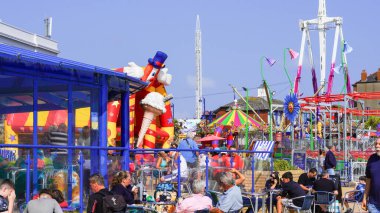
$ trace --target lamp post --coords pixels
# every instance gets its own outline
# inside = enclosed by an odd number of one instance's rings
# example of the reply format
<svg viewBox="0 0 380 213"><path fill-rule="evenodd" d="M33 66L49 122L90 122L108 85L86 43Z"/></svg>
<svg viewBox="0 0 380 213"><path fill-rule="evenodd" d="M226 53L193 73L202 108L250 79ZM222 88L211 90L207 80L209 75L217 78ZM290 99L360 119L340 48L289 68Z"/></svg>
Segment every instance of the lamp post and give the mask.
<svg viewBox="0 0 380 213"><path fill-rule="evenodd" d="M265 58L270 66L273 66L276 61L276 60L271 59L267 58L264 56L263 55L260 59L260 64L261 76L263 80L264 84L264 88L265 86L267 90L267 94L269 99L269 135L269 140L272 141L273 139L273 130L272 113L272 93L269 87L269 86L266 81L263 74L263 59Z"/></svg>
<svg viewBox="0 0 380 213"><path fill-rule="evenodd" d="M174 103L171 104L172 111L173 121L174 119Z"/></svg>
<svg viewBox="0 0 380 213"><path fill-rule="evenodd" d="M248 108L248 98L249 100L248 92L248 88L244 87L242 87L243 89L246 93L246 114L247 114L245 126L245 148L247 151L248 147L248 115L249 117Z"/></svg>
<svg viewBox="0 0 380 213"><path fill-rule="evenodd" d="M205 104L205 99L206 98L202 97L203 101L203 119L206 119L206 115Z"/></svg>
<svg viewBox="0 0 380 213"><path fill-rule="evenodd" d="M293 93L293 84L291 80L287 71L286 64L286 52L290 50L290 48L284 48L284 65L283 63L285 73L289 81L290 85L290 92Z"/></svg>

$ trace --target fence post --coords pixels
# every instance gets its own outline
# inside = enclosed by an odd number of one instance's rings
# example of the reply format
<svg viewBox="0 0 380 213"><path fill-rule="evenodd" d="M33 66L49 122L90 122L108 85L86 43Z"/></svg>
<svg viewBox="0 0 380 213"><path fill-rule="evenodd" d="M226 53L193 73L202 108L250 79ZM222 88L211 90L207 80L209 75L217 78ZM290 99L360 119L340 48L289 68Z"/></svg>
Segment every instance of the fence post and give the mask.
<svg viewBox="0 0 380 213"><path fill-rule="evenodd" d="M80 190L79 198L80 202L80 213L84 212L83 211L83 182L84 177L83 174L84 176L83 167L84 160L83 158L83 154L81 150L79 154L79 158L80 180L79 178L80 182L79 184Z"/></svg>
<svg viewBox="0 0 380 213"><path fill-rule="evenodd" d="M254 186L255 188L254 184L255 186L254 175L255 167L254 163L255 163L254 159L254 155L252 155L251 158L251 163L252 177L252 185L251 192L254 193L255 191Z"/></svg>
<svg viewBox="0 0 380 213"><path fill-rule="evenodd" d="M208 175L209 171L208 170L209 166L208 162L209 164L209 157L207 153L206 154L206 160L205 161L206 165L205 169L206 181L206 190L207 192L209 188L208 185Z"/></svg>
<svg viewBox="0 0 380 213"><path fill-rule="evenodd" d="M178 154L177 161L178 171L177 175L178 189L178 193L177 198L180 197L181 197L181 172L180 165L181 161L179 153Z"/></svg>
<svg viewBox="0 0 380 213"><path fill-rule="evenodd" d="M26 163L27 164L26 171L26 203L29 202L30 198L30 186L31 188L30 183L30 166L31 162L30 157L30 151L28 151Z"/></svg>

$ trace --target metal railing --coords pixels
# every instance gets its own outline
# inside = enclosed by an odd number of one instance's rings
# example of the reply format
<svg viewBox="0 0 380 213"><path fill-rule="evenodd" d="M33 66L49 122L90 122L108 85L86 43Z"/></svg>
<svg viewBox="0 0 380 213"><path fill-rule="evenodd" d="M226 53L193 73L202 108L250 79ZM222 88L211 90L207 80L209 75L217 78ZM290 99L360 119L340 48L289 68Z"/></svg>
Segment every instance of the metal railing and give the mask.
<svg viewBox="0 0 380 213"><path fill-rule="evenodd" d="M254 179L255 181L254 173L256 164L254 154L265 153L271 154L273 152L261 151L239 150L210 150L206 149L202 150L182 149L129 149L125 147L110 147L88 146L62 146L40 145L5 144L0 144L0 148L18 148L35 150L36 149L49 149L56 148L72 150L113 150L131 154L138 155L151 155L161 151L166 151L185 152L183 151L199 152L206 155L204 171L206 180L206 189L209 189L209 177L213 177L208 174L213 170L210 167L211 160L208 155L209 152L215 152L219 153L223 152L230 153L232 152L247 155L245 159L250 159L250 166L244 166L244 169L251 169L252 181L251 193L255 192L254 185ZM79 203L78 208L80 212L83 212L84 204L83 206L84 193L83 189L84 183L84 164L85 160L81 151L79 153L79 160L73 162L77 168L77 172L79 172ZM31 183L31 178L32 174L31 172L33 161L38 160L35 158L31 159L30 151L28 152L25 159L26 167L26 203L30 200L32 186ZM178 197L182 196L181 195L181 175L180 166L177 166L177 182ZM127 158L120 157L120 163L125 165L123 166L129 170L129 164L138 164L129 157ZM71 187L74 182L72 176L67 175L67 179L65 180L68 186L67 189L69 195L73 189ZM73 170L73 166L70 166L64 169L72 170L66 174L72 174ZM43 187L47 187L47 181L45 177L43 180ZM177 165L181 165L181 158L178 157L176 161ZM140 162L142 167L144 164L144 158L141 158ZM230 168L233 167L232 159L230 158L231 163ZM49 169L49 176L51 176L51 169ZM224 170L228 170L229 168L225 166ZM72 200L68 200L69 204L73 201ZM143 191L141 187L140 194ZM99 159L100 162L103 159Z"/></svg>

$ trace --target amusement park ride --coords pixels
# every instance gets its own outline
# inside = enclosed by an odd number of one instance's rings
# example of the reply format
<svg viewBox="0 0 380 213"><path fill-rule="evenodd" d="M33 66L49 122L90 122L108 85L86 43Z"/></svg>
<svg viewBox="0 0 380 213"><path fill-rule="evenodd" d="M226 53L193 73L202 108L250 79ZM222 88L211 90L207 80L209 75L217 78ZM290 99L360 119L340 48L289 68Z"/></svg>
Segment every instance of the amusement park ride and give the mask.
<svg viewBox="0 0 380 213"><path fill-rule="evenodd" d="M302 32L302 36L299 60L296 79L295 78L294 93L299 94L299 85L301 78L301 73L304 53L305 41L307 41L308 51L309 55L309 59L311 66L312 80L313 90L315 95L318 95L319 91L324 94L326 83L325 75L326 71L326 31L329 29L335 28L335 32L332 56L330 70L328 80L326 95L330 95L332 91L332 88L336 66L336 57L338 45L338 40L340 36L340 43L343 47L342 56L342 64L344 71L346 81L346 85L347 93L351 93L350 79L348 74L346 54L349 52L349 47L345 40L344 41L342 26L344 20L340 17L327 17L326 8L326 0L319 0L318 18L310 20L300 21L300 27ZM320 87L318 88L314 62L313 57L312 47L310 37L310 30L317 30L319 35L320 69Z"/></svg>
<svg viewBox="0 0 380 213"><path fill-rule="evenodd" d="M366 93L352 93L348 71L346 54L350 52L348 44L344 39L342 27L343 19L339 17L327 17L325 0L319 0L318 18L300 22L302 37L297 72L293 88L291 83L291 90L289 96L287 96L283 107L287 118L291 122L285 123L285 114L277 128L271 117L269 119L269 127L244 97L231 85L235 93L239 95L246 105L256 115L258 120L252 118L241 110L235 105L232 110L208 125L214 128L214 136L225 136L227 148L233 145L237 132L245 127L245 139L248 139L247 133L250 128L263 130L270 129L269 139L272 143L272 128L283 133L287 131L291 132L292 151L298 148L303 148L310 158L315 158L315 149L322 149L328 142L338 144L338 155L345 165L357 154L348 152L353 148L359 150L358 143L353 147L353 136L355 123L363 123L364 116L371 115L380 116L380 110L365 110L363 99L380 99L380 92ZM115 69L112 75L125 73L147 84L147 86L129 97L129 112L129 137L128 154L130 148L144 149L169 148L174 138L174 120L170 103L171 95L167 94L166 87L170 85L172 78L164 64L167 57L165 53L158 51L154 57L149 59L146 67L141 67L132 62L125 67ZM4 127L4 144L18 144L21 135L30 134L41 135L49 131L49 128L63 123L68 125L68 110L33 111L10 113L5 116ZM116 142L121 141L120 137L122 116L127 117L121 111L121 101L119 95L108 99L106 120L107 130L107 146L103 147L103 151L110 147L121 146ZM199 17L197 17L196 44L196 65L197 75L196 116L200 118L201 112L202 82L201 57L201 43ZM300 85L305 45L307 45L312 77L313 95L309 97L301 97ZM91 120L92 112L89 107L75 108L74 132L78 135L86 125L95 128L95 122ZM317 30L319 35L320 86L318 82L314 62L310 34L311 30ZM328 81L326 83L326 33L327 29L335 29L335 33ZM332 94L334 74L338 67L343 67L346 93L337 95ZM154 156L150 154L143 155L135 154L136 160L153 160ZM336 56L341 44L341 66L336 66ZM270 116L272 112L271 94L268 88L267 96L270 107ZM353 101L362 105L361 110L353 108ZM217 148L219 143L217 139L211 143L212 148ZM348 167L344 167L344 176L349 177ZM295 138L302 142L299 147L295 147ZM353 122L353 116L362 117L357 121ZM29 138L27 144L34 140L38 143L36 139ZM363 127L357 127L359 131L365 132ZM363 151L368 147L362 146L359 151ZM304 137L305 133L310 134L309 138ZM319 143L313 143L314 137ZM364 137L356 139L364 141ZM18 148L10 148L10 150L18 150ZM15 151L15 159L19 153ZM296 58L293 51L292 59ZM248 148L247 141L244 149ZM39 122L34 123L33 118ZM263 136L262 141L266 140ZM285 61L284 66L286 72Z"/></svg>

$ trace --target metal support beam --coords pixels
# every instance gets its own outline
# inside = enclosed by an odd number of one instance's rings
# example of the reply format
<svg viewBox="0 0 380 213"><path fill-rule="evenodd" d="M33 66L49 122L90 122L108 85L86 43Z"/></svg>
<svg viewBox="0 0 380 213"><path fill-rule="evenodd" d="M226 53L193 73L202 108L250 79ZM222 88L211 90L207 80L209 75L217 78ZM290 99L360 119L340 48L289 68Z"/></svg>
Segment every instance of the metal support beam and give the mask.
<svg viewBox="0 0 380 213"><path fill-rule="evenodd" d="M99 105L100 103L99 110L100 114L99 131L99 146L102 147L107 147L107 113L108 93L108 89L107 76L103 75L101 77L101 83L102 87L100 89L100 100ZM107 163L107 150L101 150L99 151L100 163L100 175L104 176L105 187L108 188L108 184Z"/></svg>
<svg viewBox="0 0 380 213"><path fill-rule="evenodd" d="M121 146L125 147L126 149L123 153L123 162L122 167L124 171L129 171L129 163L130 151L129 153L130 147L129 135L130 131L129 127L130 122L129 103L129 84L126 86L128 87L127 91L122 93L121 100Z"/></svg>

